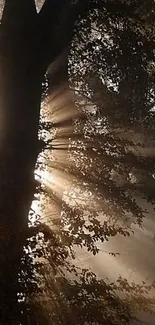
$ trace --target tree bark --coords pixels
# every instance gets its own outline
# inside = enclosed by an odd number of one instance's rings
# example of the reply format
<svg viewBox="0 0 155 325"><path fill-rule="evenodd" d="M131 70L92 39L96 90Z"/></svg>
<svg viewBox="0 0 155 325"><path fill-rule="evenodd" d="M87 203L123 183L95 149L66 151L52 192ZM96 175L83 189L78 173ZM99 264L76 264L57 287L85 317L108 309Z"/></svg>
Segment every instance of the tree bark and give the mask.
<svg viewBox="0 0 155 325"><path fill-rule="evenodd" d="M28 226L28 215L35 190L34 175L34 169L39 151L38 134L38 130L40 110L41 92L41 87L43 75L43 71L41 66L36 58L36 41L35 37L36 27L32 28L35 21L35 12L32 0L26 1L12 1L6 0L0 33L0 113L1 117L0 136L0 289L0 318L3 324L10 324L14 323L13 312L15 317L18 313L14 311L18 308L18 274L20 266L23 247L26 241L26 230ZM28 15L30 15L30 20L29 25L27 22Z"/></svg>
<svg viewBox="0 0 155 325"><path fill-rule="evenodd" d="M18 272L20 265L20 259L26 239L24 235L28 226L28 215L35 190L34 175L34 171L37 158L39 151L39 147L37 134L38 130L40 105L41 89L41 75L26 76L25 65L21 66L15 63L16 69L12 65L10 57L7 61L7 66L3 65L3 74L6 78L3 78L3 84L0 91L0 98L1 110L3 118L3 127L1 131L0 152L0 266L0 276L3 283L0 294L2 299L5 303L6 308L11 305L11 301L15 301L15 294L17 300L17 292L15 292L15 284L17 284Z"/></svg>

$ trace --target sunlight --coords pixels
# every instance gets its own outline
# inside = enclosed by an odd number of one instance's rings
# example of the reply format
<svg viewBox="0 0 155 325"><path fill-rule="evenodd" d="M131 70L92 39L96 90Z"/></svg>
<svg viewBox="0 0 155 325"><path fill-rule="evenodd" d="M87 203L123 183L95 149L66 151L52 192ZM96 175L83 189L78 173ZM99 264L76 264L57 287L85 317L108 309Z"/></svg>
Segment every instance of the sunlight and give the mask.
<svg viewBox="0 0 155 325"><path fill-rule="evenodd" d="M37 198L36 196L32 202L31 207L29 214L29 218L28 216L30 224L32 227L40 217L41 211L40 197Z"/></svg>
<svg viewBox="0 0 155 325"><path fill-rule="evenodd" d="M46 97L41 106L41 117L47 121L51 121L53 124L53 128L47 132L41 130L39 137L45 141L51 141L51 148L46 150L46 152L40 154L37 161L37 166L34 175L35 179L42 187L45 193L49 194L50 199L48 203L44 194L39 195L39 198L33 200L31 208L32 212L29 218L30 222L34 223L38 214L46 223L51 221L54 216L60 217L61 212L61 201L64 194L64 191L68 185L72 182L72 176L65 172L65 168L68 164L67 158L68 154L68 150L70 142L70 138L73 133L73 127L72 120L76 115L76 111L74 106L73 95L72 91L62 85L52 92L52 95ZM63 58L60 57L50 66L50 70L57 69L57 66Z"/></svg>
<svg viewBox="0 0 155 325"><path fill-rule="evenodd" d="M42 197L40 194L38 195L35 194L34 199L32 202L31 209L29 215L29 220L32 225L39 219L42 214L42 208L41 210L42 201ZM43 184L48 187L51 185L49 184L54 184L54 179L52 173L48 172L48 170L47 169L41 170L42 169L37 169L35 172L35 178L39 183Z"/></svg>
<svg viewBox="0 0 155 325"><path fill-rule="evenodd" d="M39 169L41 170L37 169L39 170L36 170L35 175L35 179L41 183L47 184L51 183L49 184L54 184L54 179L53 174L48 171L47 169L43 170Z"/></svg>

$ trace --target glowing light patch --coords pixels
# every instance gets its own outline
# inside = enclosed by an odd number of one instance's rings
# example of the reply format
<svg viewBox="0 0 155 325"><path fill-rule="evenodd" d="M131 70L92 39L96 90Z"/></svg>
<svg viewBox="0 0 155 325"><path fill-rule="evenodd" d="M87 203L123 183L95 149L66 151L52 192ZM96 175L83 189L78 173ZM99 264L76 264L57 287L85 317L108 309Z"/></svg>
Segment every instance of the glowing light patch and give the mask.
<svg viewBox="0 0 155 325"><path fill-rule="evenodd" d="M53 183L53 178L52 173L48 172L48 170L37 170L35 173L35 179L41 182L48 181L46 182Z"/></svg>

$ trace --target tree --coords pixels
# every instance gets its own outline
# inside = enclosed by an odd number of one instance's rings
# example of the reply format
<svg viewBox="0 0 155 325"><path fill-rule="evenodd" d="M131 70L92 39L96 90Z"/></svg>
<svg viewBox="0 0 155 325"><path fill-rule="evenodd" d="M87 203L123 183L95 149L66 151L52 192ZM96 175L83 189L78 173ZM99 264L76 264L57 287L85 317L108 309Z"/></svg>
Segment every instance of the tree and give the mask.
<svg viewBox="0 0 155 325"><path fill-rule="evenodd" d="M104 4L104 10L91 10L90 16L78 22L76 32L71 47L69 61L69 74L71 87L75 90L77 97L76 103L79 116L75 122L75 132L72 140L70 154L70 162L67 166L63 163L57 167L55 163L50 163L52 167L59 169L66 175L70 173L74 180L73 193L78 191L77 200L79 205L78 196L80 201L85 192L85 198L78 208L73 207L69 211L64 203L62 218L62 227L67 226L66 237L72 233L74 245L82 242L95 254L97 250L95 243L100 239L102 241L118 233L129 236L129 230L121 228L119 223L137 222L141 224L144 217L144 211L138 204L136 200L137 195L144 196L154 204L154 156L151 151L147 154L147 146L154 147L154 113L152 109L154 105L154 81L152 77L152 73L148 67L154 56L154 31L150 21L146 21L145 32L138 32L141 25L141 10L145 12L146 8L129 2L125 4L120 1L115 1L115 13L110 5ZM150 27L149 34L145 34L148 23ZM102 220L97 220L100 213ZM145 178L140 176L145 173Z"/></svg>
<svg viewBox="0 0 155 325"><path fill-rule="evenodd" d="M83 141L86 154L87 150L91 151L95 166L97 153L101 162L102 156L105 167L100 167L100 175L110 175L115 172L120 175L124 175L124 187L123 192L129 193L129 189L138 189L138 184L132 180L134 175L139 178L140 172L148 176L149 182L154 183L153 179L154 167L154 156L150 149L154 144L154 86L153 71L149 67L154 61L154 32L153 25L149 19L150 16L148 6L146 10L145 4L138 6L136 3L116 1L114 6L115 13L110 4L106 4L102 12L96 11L92 12L89 18L84 21L79 22L79 29L73 41L71 51L70 67L71 83L81 97L81 104L78 104L81 111L85 100L84 109L88 117L89 113L89 124L83 126L85 140ZM147 191L140 183L139 190L144 191L145 196L154 201L153 195L149 189ZM140 31L141 25L141 14L143 11L145 18L145 31ZM96 131L93 127L92 120L96 125ZM149 24L149 33L145 33ZM149 8L153 8L152 2ZM91 104L92 110L88 109Z"/></svg>
<svg viewBox="0 0 155 325"><path fill-rule="evenodd" d="M56 59L56 58L67 45L71 37L75 17L69 20L71 15L72 7L68 1L57 1L59 2L46 1L40 13L37 15L35 4L33 0L23 1L14 1L6 0L1 22L0 39L1 46L0 55L1 59L0 70L0 89L2 125L1 134L1 161L0 218L2 232L7 233L7 238L1 237L1 260L2 264L1 271L2 284L1 297L1 301L9 301L13 308L12 300L17 300L16 293L12 288L12 283L17 283L18 272L22 249L26 239L25 230L28 226L28 215L35 190L34 173L35 166L40 147L38 136L42 82L48 65ZM4 318L7 317L7 310L3 310ZM13 259L13 265L9 264Z"/></svg>

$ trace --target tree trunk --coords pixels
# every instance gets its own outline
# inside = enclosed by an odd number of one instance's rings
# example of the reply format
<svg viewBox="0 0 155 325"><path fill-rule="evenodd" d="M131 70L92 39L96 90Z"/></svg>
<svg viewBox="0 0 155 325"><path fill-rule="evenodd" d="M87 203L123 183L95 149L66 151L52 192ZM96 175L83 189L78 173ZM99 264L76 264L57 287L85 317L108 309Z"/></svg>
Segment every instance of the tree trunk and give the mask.
<svg viewBox="0 0 155 325"><path fill-rule="evenodd" d="M46 26L47 10L45 5L43 12L39 18L36 12L34 0L6 0L2 20L0 27L0 116L1 120L0 127L0 307L0 319L3 324L16 324L13 318L18 302L17 295L18 281L18 277L23 247L26 240L26 230L28 226L28 215L35 190L34 171L37 158L39 152L38 129L40 112L41 92L42 80L50 59L54 60L69 42L69 38L67 33L68 29L71 33L74 21L69 25L66 18L62 25L61 30L57 30L55 21ZM48 46L48 37L52 32L52 41ZM62 0L57 7L61 9L63 5ZM67 28L63 30L63 24L65 25L67 21ZM68 18L73 13L69 11ZM61 21L58 16L57 23Z"/></svg>
<svg viewBox="0 0 155 325"><path fill-rule="evenodd" d="M6 299L7 292L9 292L8 297L9 301L16 300L11 296L17 294L14 290L12 281L16 284L21 254L26 238L22 237L25 232L28 225L28 215L35 190L34 175L34 171L37 158L39 152L38 139L37 135L38 129L40 107L41 89L41 75L26 75L29 67L24 64L19 66L16 61L12 66L11 59L13 58L8 58L6 66L1 67L0 76L1 80L0 97L0 102L2 118L2 125L0 143L0 261L1 267L0 271L2 280L4 284L3 289L0 294L3 301L3 293ZM9 304L8 300L5 304L7 308Z"/></svg>

